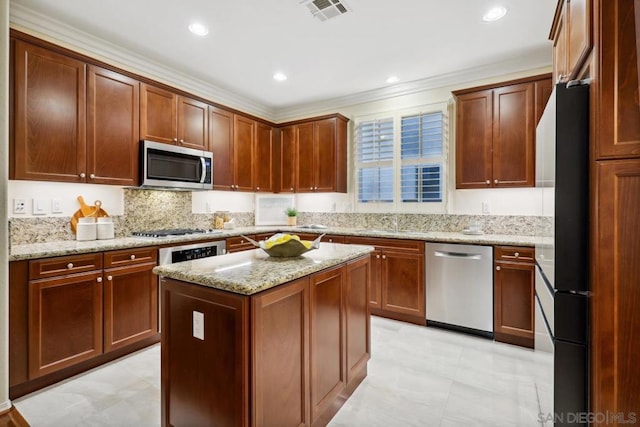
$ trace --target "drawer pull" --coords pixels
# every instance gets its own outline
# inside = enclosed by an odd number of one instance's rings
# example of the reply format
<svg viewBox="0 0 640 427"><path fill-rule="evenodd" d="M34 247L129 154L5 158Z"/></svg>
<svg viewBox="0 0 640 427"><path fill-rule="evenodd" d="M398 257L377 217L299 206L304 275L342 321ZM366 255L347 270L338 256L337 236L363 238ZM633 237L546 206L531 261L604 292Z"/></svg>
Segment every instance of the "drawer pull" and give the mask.
<svg viewBox="0 0 640 427"><path fill-rule="evenodd" d="M518 258L520 256L519 252L515 252L514 254L515 258Z"/></svg>
<svg viewBox="0 0 640 427"><path fill-rule="evenodd" d="M68 269L73 269L74 265L73 263L68 263L67 266Z"/></svg>
<svg viewBox="0 0 640 427"><path fill-rule="evenodd" d="M490 180L486 180L486 184L489 185L490 185Z"/></svg>
<svg viewBox="0 0 640 427"><path fill-rule="evenodd" d="M103 279L102 277L99 277L96 279L98 283L102 283Z"/></svg>
<svg viewBox="0 0 640 427"><path fill-rule="evenodd" d="M376 258L379 259L380 257L379 253L377 256L376 254Z"/></svg>
<svg viewBox="0 0 640 427"><path fill-rule="evenodd" d="M132 254L130 257L131 260L135 260L136 258L136 256Z"/></svg>
<svg viewBox="0 0 640 427"><path fill-rule="evenodd" d="M382 259L386 259L386 255L382 255Z"/></svg>
<svg viewBox="0 0 640 427"><path fill-rule="evenodd" d="M499 271L501 270L501 267L500 266L496 266L496 270Z"/></svg>
<svg viewBox="0 0 640 427"><path fill-rule="evenodd" d="M108 275L107 278L107 280L112 281L113 279L111 275Z"/></svg>

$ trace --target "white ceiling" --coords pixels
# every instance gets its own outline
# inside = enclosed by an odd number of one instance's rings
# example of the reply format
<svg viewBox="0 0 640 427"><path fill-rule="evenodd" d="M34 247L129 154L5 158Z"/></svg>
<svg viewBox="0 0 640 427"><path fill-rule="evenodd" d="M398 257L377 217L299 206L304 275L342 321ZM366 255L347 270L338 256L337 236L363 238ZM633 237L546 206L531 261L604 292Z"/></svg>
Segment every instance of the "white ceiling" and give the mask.
<svg viewBox="0 0 640 427"><path fill-rule="evenodd" d="M114 43L142 57L158 62L215 86L224 88L272 109L280 109L342 97L389 86L384 80L393 73L400 78L399 84L446 75L458 72L495 66L498 76L501 64L520 64L522 68L549 65L551 61L551 45L547 38L557 0L344 0L351 9L349 13L324 22L317 20L299 0L82 0L11 0L11 4L27 8ZM490 7L498 4L506 6L509 12L501 21L484 23L480 17ZM194 19L210 26L210 35L198 39L186 29ZM287 82L276 82L271 77L278 70L289 76Z"/></svg>

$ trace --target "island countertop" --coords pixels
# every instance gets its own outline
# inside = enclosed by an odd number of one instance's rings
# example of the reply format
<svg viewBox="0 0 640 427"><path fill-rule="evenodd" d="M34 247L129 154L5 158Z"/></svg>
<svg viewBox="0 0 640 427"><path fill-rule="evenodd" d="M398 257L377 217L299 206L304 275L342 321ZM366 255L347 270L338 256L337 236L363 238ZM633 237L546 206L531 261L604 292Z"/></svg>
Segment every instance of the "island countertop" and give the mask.
<svg viewBox="0 0 640 427"><path fill-rule="evenodd" d="M257 249L155 267L152 272L164 277L245 295L251 295L279 285L366 255L374 250L373 246L336 244L323 242L319 249L310 251L299 257L289 258L270 257L262 249Z"/></svg>

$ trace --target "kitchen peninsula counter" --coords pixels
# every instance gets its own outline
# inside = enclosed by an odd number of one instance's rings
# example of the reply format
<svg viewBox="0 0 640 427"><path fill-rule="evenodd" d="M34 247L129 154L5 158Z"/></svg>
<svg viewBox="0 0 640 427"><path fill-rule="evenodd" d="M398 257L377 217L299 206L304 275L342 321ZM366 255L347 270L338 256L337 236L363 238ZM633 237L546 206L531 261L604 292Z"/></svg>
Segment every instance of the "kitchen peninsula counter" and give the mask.
<svg viewBox="0 0 640 427"><path fill-rule="evenodd" d="M271 258L259 249L157 267L154 271L161 276L162 314L161 385L162 425L273 426L325 426L366 376L370 350L369 290L371 275L370 246L322 243L319 248L295 258Z"/></svg>

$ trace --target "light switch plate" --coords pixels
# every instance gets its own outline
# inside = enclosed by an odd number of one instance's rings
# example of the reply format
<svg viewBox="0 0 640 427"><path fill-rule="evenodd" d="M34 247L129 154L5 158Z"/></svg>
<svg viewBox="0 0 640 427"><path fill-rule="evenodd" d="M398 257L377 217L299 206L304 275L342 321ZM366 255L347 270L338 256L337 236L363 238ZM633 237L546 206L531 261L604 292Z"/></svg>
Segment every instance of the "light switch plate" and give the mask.
<svg viewBox="0 0 640 427"><path fill-rule="evenodd" d="M46 206L47 201L44 199L33 199L33 203L32 210L33 215L45 215L47 211Z"/></svg>
<svg viewBox="0 0 640 427"><path fill-rule="evenodd" d="M61 202L61 200L59 199L53 199L52 202L52 207L51 212L54 213L62 213Z"/></svg>
<svg viewBox="0 0 640 427"><path fill-rule="evenodd" d="M201 340L204 340L204 314L197 311L193 311L193 336Z"/></svg>
<svg viewBox="0 0 640 427"><path fill-rule="evenodd" d="M485 214L489 214L490 212L489 203L487 202L482 202L482 213Z"/></svg>

